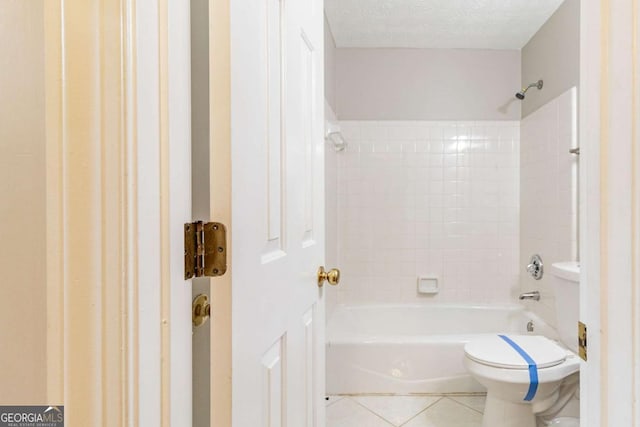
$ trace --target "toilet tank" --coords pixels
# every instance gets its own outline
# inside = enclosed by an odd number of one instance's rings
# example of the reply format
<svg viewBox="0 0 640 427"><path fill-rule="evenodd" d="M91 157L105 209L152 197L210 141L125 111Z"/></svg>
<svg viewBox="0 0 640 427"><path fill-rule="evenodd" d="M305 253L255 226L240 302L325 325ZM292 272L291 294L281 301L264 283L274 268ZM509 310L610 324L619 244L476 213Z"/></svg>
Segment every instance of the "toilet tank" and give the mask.
<svg viewBox="0 0 640 427"><path fill-rule="evenodd" d="M579 290L580 266L578 262L562 262L551 265L551 285L555 292L555 296L557 320L557 328L560 339L569 349L576 353L578 352L578 345L577 340L578 332L579 310Z"/></svg>

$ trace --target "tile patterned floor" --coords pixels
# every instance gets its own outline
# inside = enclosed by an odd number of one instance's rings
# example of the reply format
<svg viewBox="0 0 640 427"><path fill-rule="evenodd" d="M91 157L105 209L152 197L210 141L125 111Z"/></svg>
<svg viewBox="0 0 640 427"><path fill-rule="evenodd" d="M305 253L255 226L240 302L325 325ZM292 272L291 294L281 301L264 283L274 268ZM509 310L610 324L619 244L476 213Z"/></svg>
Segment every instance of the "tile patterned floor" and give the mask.
<svg viewBox="0 0 640 427"><path fill-rule="evenodd" d="M455 395L451 396L440 395L418 396L368 396L330 396L327 402L327 427L476 427L480 427L482 422L482 412L484 408L485 396L480 395L466 396Z"/></svg>

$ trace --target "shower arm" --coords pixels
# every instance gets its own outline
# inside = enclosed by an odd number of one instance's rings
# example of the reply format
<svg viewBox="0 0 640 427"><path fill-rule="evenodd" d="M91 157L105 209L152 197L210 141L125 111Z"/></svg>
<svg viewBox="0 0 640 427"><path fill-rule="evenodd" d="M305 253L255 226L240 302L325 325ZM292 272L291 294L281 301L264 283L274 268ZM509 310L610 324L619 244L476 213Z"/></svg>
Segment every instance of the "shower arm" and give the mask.
<svg viewBox="0 0 640 427"><path fill-rule="evenodd" d="M525 95L530 88L535 87L539 90L541 90L543 86L543 80L541 79L536 82L532 83L527 86L522 88L522 90L515 95L517 99L521 100L525 100Z"/></svg>
<svg viewBox="0 0 640 427"><path fill-rule="evenodd" d="M542 89L543 85L543 80L539 80L536 82L532 83L527 86L522 88L522 92L525 93L531 88L534 87L538 88L539 90Z"/></svg>
<svg viewBox="0 0 640 427"><path fill-rule="evenodd" d="M537 83L532 83L527 86L522 88L523 91L527 91L529 89L538 85Z"/></svg>

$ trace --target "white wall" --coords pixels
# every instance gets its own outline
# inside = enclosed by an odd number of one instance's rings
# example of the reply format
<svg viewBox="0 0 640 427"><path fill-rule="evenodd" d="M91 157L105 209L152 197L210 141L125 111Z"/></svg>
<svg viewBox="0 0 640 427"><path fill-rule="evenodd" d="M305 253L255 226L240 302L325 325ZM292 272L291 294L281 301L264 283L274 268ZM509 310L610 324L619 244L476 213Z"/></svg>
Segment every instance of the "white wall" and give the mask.
<svg viewBox="0 0 640 427"><path fill-rule="evenodd" d="M0 184L0 339L3 349L0 353L0 403L5 404L46 404L47 377L46 372L47 351L46 254L46 169L44 20L42 0L4 1L0 18L0 70Z"/></svg>
<svg viewBox="0 0 640 427"><path fill-rule="evenodd" d="M520 52L515 50L418 49L337 49L335 54L336 68L336 114L342 120L516 120L520 118L520 103L513 95L519 90L521 81Z"/></svg>
<svg viewBox="0 0 640 427"><path fill-rule="evenodd" d="M522 102L522 117L526 117L534 111L573 87L577 87L579 83L580 65L580 0L566 0L522 49L522 83L526 84L544 79L544 88L540 91L534 89L530 91Z"/></svg>
<svg viewBox="0 0 640 427"><path fill-rule="evenodd" d="M344 304L388 303L463 303L508 304L519 291L518 273L519 125L517 121L493 122L385 122L341 121L343 132L349 143L347 151L338 154L337 209L339 265L343 273L342 283L337 288L337 302ZM418 274L439 276L442 291L436 296L417 295L416 282Z"/></svg>
<svg viewBox="0 0 640 427"><path fill-rule="evenodd" d="M527 306L539 315L552 326L556 325L554 290L550 285L551 278L550 267L552 263L575 260L577 249L577 156L568 153L569 149L576 146L576 107L576 89L572 88L523 119L521 127L521 206L520 229L521 236L520 257L521 285L523 291L539 290L541 294L541 302L526 302ZM540 254L547 271L541 280L536 281L523 270L532 254Z"/></svg>

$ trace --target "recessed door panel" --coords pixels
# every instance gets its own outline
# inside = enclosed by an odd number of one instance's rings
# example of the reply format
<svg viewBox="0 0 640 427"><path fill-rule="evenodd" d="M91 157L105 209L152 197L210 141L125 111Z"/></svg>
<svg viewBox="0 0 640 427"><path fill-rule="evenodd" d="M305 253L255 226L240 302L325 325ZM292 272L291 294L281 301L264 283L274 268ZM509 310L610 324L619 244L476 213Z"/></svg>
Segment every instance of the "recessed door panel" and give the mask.
<svg viewBox="0 0 640 427"><path fill-rule="evenodd" d="M284 361L284 353L286 346L286 340L283 336L266 352L262 359L262 395L263 417L262 425L266 427L280 427L284 426L283 406L285 402L286 394L286 383Z"/></svg>
<svg viewBox="0 0 640 427"><path fill-rule="evenodd" d="M283 158L285 146L285 104L284 92L285 88L284 71L285 48L283 37L283 3L278 0L265 0L266 6L265 26L266 30L265 62L266 80L266 111L267 127L266 138L267 150L266 162L267 211L267 242L262 262L268 262L284 255L283 236L286 224L283 217L284 209L283 205L285 190L284 171L285 163Z"/></svg>
<svg viewBox="0 0 640 427"><path fill-rule="evenodd" d="M317 191L314 180L315 168L320 166L314 163L313 143L314 133L314 116L316 107L314 86L315 82L314 73L315 49L303 29L300 34L300 110L301 142L303 146L304 178L303 184L304 218L303 248L314 244L314 199Z"/></svg>

